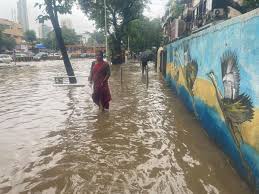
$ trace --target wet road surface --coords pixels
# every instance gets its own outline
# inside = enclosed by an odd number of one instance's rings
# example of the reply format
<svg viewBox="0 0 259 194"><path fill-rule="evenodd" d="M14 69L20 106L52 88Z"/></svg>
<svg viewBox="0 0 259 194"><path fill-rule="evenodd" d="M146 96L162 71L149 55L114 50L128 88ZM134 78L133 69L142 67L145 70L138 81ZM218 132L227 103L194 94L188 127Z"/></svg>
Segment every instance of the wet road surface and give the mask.
<svg viewBox="0 0 259 194"><path fill-rule="evenodd" d="M231 167L224 155L207 136L194 116L186 110L180 101L164 82L161 76L154 72L152 66L150 72L149 87L146 88L145 77L141 76L139 64L123 65L123 84L120 83L120 66L112 66L112 76L110 80L112 99L110 112L100 112L91 99L91 88L87 81L87 77L79 77L79 83L85 83L85 87L74 88L53 86L54 81L53 77L64 72L62 61L47 62L19 63L20 67L0 67L0 75L0 171L0 193L143 193L167 193L184 194L188 193L201 194L205 193L242 194L250 193L247 186ZM74 60L73 63L76 75L88 76L91 60Z"/></svg>

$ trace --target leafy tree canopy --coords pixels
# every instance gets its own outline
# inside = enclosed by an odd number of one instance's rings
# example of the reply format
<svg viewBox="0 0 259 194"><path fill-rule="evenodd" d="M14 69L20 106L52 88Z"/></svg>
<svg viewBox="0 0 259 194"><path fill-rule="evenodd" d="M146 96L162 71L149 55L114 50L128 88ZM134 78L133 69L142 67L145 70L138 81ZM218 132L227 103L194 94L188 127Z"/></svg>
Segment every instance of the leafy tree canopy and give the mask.
<svg viewBox="0 0 259 194"><path fill-rule="evenodd" d="M71 44L69 45L72 45L80 43L80 36L76 34L75 30L74 29L66 28L68 27L64 27L60 30L62 30L62 34L64 39L65 44L67 45Z"/></svg>
<svg viewBox="0 0 259 194"><path fill-rule="evenodd" d="M61 52L65 67L68 76L71 76L69 79L70 84L71 83L75 83L77 82L76 78L72 76L74 76L74 71L70 62L62 35L59 22L58 14L71 14L71 10L74 2L76 1L74 0L45 0L41 3L36 3L35 6L40 7L38 8L42 10L42 14L38 16L38 19L40 23L42 23L46 20L50 20L54 29L59 48Z"/></svg>
<svg viewBox="0 0 259 194"><path fill-rule="evenodd" d="M13 50L15 48L16 44L16 43L15 39L11 37L3 36L2 40L0 37L0 50L5 50L5 49L9 50Z"/></svg>
<svg viewBox="0 0 259 194"><path fill-rule="evenodd" d="M87 44L91 45L98 44L105 44L105 36L104 32L100 31L102 32L94 31L96 32L90 33L90 36L87 41Z"/></svg>
<svg viewBox="0 0 259 194"><path fill-rule="evenodd" d="M16 42L14 38L12 37L6 37L4 40L4 44L6 48L6 49L11 50L13 50L15 48L16 44Z"/></svg>
<svg viewBox="0 0 259 194"><path fill-rule="evenodd" d="M136 53L149 49L152 49L152 47L156 47L157 49L160 45L162 40L162 31L161 26L160 19L156 19L150 20L147 18L143 18L141 19L135 20L130 23L128 29L129 42L130 50ZM125 43L128 40L124 40Z"/></svg>
<svg viewBox="0 0 259 194"><path fill-rule="evenodd" d="M53 31L51 32L49 32L46 39L42 39L38 42L41 43L42 43L47 47L45 48L56 50L58 49L58 47L56 39L55 32Z"/></svg>
<svg viewBox="0 0 259 194"><path fill-rule="evenodd" d="M259 7L259 0L244 0L244 7L246 11L249 11L255 9Z"/></svg>
<svg viewBox="0 0 259 194"><path fill-rule="evenodd" d="M36 41L36 34L34 30L27 30L24 34L24 38L27 42L31 42L31 43L35 41Z"/></svg>
<svg viewBox="0 0 259 194"><path fill-rule="evenodd" d="M110 34L120 29L118 28L127 24L131 21L138 18L143 15L142 14L148 0L123 0L125 1L117 0L106 0L107 14L108 33ZM104 1L102 0L78 0L80 5L81 5L81 8L84 12L90 19L94 20L96 24L98 29L104 29L105 25L105 19L104 21L105 16Z"/></svg>
<svg viewBox="0 0 259 194"><path fill-rule="evenodd" d="M44 2L40 1L43 3L37 3L36 2L35 7L37 7L43 11L42 14L39 15L37 19L38 19L40 23L42 23L47 20L51 20L51 23L53 20L57 20L58 23L58 14L69 14L73 13L71 11L72 7L76 0L44 0Z"/></svg>
<svg viewBox="0 0 259 194"><path fill-rule="evenodd" d="M166 6L167 7L165 15L167 18L167 16L171 16L174 20L174 18L178 18L183 12L184 8L184 4L187 3L191 3L186 0L186 1L170 0L169 0Z"/></svg>
<svg viewBox="0 0 259 194"><path fill-rule="evenodd" d="M76 34L75 30L73 29L68 28L64 26L65 27L61 28L62 34L64 41L65 45L72 45L79 44L80 42L80 36ZM49 33L47 38L42 40L44 41L43 42L46 47L52 49L57 49L58 47L58 45L56 39L55 32L53 31Z"/></svg>
<svg viewBox="0 0 259 194"><path fill-rule="evenodd" d="M6 36L3 32L5 28L5 27L0 25L0 50L13 50L15 48L16 44L16 42L14 38Z"/></svg>
<svg viewBox="0 0 259 194"><path fill-rule="evenodd" d="M126 34L124 33L127 26L133 20L141 18L145 7L150 0L106 0L107 14L107 31L110 36L110 48L113 58L115 57L117 58L115 63L120 63L122 60L121 56L122 50L121 45L122 39ZM78 0L81 8L89 18L95 21L97 29L105 29L105 17L104 0Z"/></svg>

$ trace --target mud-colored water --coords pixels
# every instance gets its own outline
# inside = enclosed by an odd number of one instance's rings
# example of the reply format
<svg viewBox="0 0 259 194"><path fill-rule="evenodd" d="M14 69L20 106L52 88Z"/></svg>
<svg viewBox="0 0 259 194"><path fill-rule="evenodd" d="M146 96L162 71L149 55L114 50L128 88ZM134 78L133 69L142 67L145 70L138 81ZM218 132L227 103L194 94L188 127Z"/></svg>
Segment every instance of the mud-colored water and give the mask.
<svg viewBox="0 0 259 194"><path fill-rule="evenodd" d="M109 81L112 95L111 112L100 112L91 99L91 88L87 82L87 77L79 77L79 83L86 83L85 87L70 88L53 86L54 81L53 77L65 71L61 61L52 62L19 63L20 67L1 67L0 74L0 193L150 193L201 194L205 193L244 194L250 193L247 186L239 177L231 167L224 155L207 136L192 114L188 112L159 75L150 69L149 88L146 88L145 77L141 76L139 64L123 67L123 84L120 83L120 69L117 65L112 67L112 76ZM77 75L88 75L91 60L72 61Z"/></svg>

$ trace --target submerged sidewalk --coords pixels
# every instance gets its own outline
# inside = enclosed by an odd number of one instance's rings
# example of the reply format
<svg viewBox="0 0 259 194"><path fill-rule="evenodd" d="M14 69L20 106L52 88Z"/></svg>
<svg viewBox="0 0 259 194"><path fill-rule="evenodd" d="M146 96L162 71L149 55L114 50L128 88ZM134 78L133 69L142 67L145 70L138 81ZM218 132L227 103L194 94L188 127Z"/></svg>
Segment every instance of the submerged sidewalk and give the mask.
<svg viewBox="0 0 259 194"><path fill-rule="evenodd" d="M148 89L146 85L146 77L141 75L141 69L139 63L122 66L123 73L122 86L120 80L121 70L120 66L111 65L112 73L110 80L112 99L110 112L101 112L93 103L91 97L91 89L89 85L83 88L61 88L49 87L50 83L46 81L41 81L41 75L50 76L60 71L63 63L58 64L37 64L25 70L9 71L4 69L3 74L10 79L3 80L12 84L2 84L0 88L2 92L1 98L5 102L5 106L1 106L0 110L5 112L0 123L0 136L5 138L0 139L3 156L0 161L1 175L0 182L0 191L4 193L30 192L63 193L173 193L181 194L192 193L198 194L207 193L239 194L250 193L247 186L232 169L224 155L207 136L193 115L189 113L158 73L154 71L153 65L150 65ZM73 61L76 72L89 72L91 61L79 61ZM20 84L29 77L31 81L30 85L22 85ZM21 120L14 116L21 110L20 115Z"/></svg>

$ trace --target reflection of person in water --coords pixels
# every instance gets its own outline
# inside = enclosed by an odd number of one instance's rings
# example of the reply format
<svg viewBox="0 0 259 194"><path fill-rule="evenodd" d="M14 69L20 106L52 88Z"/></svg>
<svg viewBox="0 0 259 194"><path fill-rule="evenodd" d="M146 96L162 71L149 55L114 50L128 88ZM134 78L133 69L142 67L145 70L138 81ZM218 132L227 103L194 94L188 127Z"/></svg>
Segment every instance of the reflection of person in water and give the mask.
<svg viewBox="0 0 259 194"><path fill-rule="evenodd" d="M109 88L108 84L108 80L110 76L110 68L108 63L103 60L103 53L102 51L98 51L96 54L96 61L92 63L91 72L90 71L89 81L92 82L93 82L93 90L92 98L94 102L94 103L98 105L100 109L104 110L108 110L109 108L109 102L111 99L110 91Z"/></svg>

